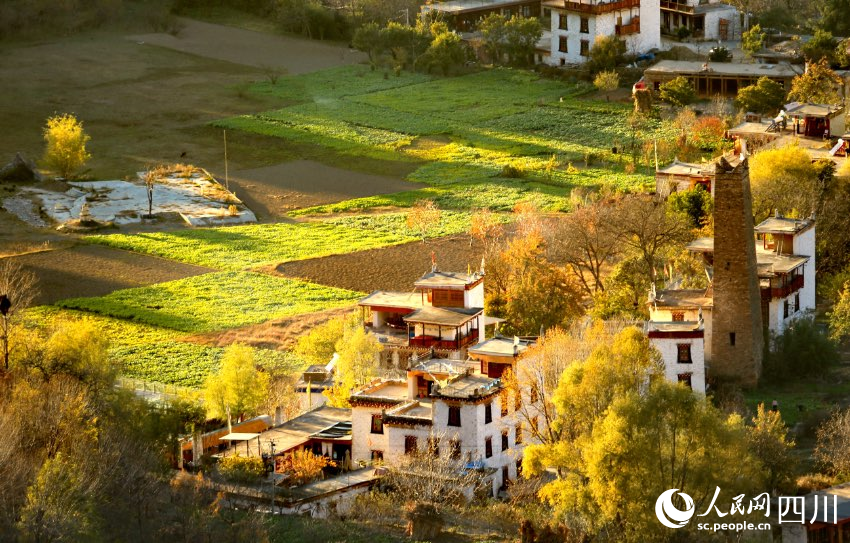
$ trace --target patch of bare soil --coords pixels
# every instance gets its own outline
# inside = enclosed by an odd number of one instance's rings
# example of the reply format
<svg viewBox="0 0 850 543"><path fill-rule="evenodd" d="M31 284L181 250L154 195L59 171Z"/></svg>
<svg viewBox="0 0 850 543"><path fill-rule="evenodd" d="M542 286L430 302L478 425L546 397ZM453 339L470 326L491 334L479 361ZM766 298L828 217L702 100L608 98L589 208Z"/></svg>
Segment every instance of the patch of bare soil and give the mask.
<svg viewBox="0 0 850 543"><path fill-rule="evenodd" d="M353 310L354 306L289 317L270 321L261 324L218 332L193 335L182 340L190 342L219 347L227 346L237 342L247 344L257 348L275 349L279 350L291 348L299 337L309 332L313 328L326 322L334 317L341 316Z"/></svg>
<svg viewBox="0 0 850 543"><path fill-rule="evenodd" d="M413 289L413 283L431 268L432 252L440 270L464 272L469 268L474 270L480 267L483 250L479 242L474 242L471 247L467 236L453 236L423 243L416 242L346 254L286 263L265 271L293 278L299 278L320 284L365 292L381 290L409 291Z"/></svg>
<svg viewBox="0 0 850 543"><path fill-rule="evenodd" d="M116 290L148 285L207 273L213 270L207 268L175 262L160 258L133 253L101 246L86 245L63 249L35 252L10 258L35 274L38 280L39 296L35 299L35 304L49 304L66 298L104 295Z"/></svg>
<svg viewBox="0 0 850 543"><path fill-rule="evenodd" d="M393 177L369 174L338 168L309 160L297 160L270 166L233 172L230 181L230 188L261 218L283 218L287 212L295 209L336 202L353 198L392 193L421 188L420 184L407 182Z"/></svg>
<svg viewBox="0 0 850 543"><path fill-rule="evenodd" d="M214 59L261 68L267 67L281 69L290 74L306 73L340 65L364 62L367 58L363 53L341 46L290 36L277 36L248 30L180 18L181 28L176 36L166 33L158 33L130 36L129 39Z"/></svg>

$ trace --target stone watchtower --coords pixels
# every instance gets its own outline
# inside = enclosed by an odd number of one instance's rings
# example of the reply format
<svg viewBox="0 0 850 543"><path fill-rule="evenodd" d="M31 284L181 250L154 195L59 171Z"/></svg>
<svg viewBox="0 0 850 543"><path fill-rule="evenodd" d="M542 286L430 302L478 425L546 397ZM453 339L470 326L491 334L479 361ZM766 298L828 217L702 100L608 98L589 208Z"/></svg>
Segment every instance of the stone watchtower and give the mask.
<svg viewBox="0 0 850 543"><path fill-rule="evenodd" d="M761 375L764 343L760 293L757 272L752 205L748 166L746 157L734 166L721 156L716 166L714 220L713 300L710 377L737 383L746 387L756 386Z"/></svg>

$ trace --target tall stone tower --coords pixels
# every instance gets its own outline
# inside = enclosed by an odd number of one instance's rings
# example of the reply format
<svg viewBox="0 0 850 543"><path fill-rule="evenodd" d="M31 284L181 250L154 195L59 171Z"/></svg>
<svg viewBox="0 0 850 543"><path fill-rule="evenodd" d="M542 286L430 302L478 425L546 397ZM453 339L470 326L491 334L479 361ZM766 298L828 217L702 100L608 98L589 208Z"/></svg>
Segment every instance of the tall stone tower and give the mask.
<svg viewBox="0 0 850 543"><path fill-rule="evenodd" d="M749 387L756 386L761 375L764 343L759 283L758 282L751 195L748 165L746 158L734 165L721 157L716 165L714 217L713 298L710 376Z"/></svg>

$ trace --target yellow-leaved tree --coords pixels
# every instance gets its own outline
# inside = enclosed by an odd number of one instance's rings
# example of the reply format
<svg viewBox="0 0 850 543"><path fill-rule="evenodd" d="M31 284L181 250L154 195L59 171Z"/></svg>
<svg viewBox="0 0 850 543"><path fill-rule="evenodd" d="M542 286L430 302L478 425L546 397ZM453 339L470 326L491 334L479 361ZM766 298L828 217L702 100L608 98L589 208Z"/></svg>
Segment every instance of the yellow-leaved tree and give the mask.
<svg viewBox="0 0 850 543"><path fill-rule="evenodd" d="M349 407L348 399L353 389L369 382L377 376L378 366L378 355L384 348L374 335L366 331L359 323L352 327L347 327L343 335L336 344L336 349L339 356L336 367L335 382L333 387L325 391L324 395L328 398L328 404L335 407Z"/></svg>
<svg viewBox="0 0 850 543"><path fill-rule="evenodd" d="M815 210L820 196L817 170L813 164L809 153L798 145L790 145L781 148L764 150L757 153L750 159L750 179L752 190L754 220L758 222L770 215L776 210L785 215L795 214L801 216L807 216Z"/></svg>
<svg viewBox="0 0 850 543"><path fill-rule="evenodd" d="M205 384L204 396L209 417L234 418L239 421L256 414L268 394L269 376L264 372L257 369L253 349L247 345L236 343L225 349L219 372L209 375Z"/></svg>
<svg viewBox="0 0 850 543"><path fill-rule="evenodd" d="M83 167L90 157L86 149L86 145L90 139L83 129L82 123L73 115L68 113L48 118L44 130L44 137L46 144L44 161L47 166L58 173L60 177L69 178L76 172Z"/></svg>

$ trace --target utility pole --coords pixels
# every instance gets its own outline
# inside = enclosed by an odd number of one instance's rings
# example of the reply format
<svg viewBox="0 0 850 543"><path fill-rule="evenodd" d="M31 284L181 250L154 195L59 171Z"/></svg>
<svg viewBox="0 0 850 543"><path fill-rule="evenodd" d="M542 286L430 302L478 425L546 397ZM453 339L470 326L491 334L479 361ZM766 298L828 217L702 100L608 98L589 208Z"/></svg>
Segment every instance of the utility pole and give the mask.
<svg viewBox="0 0 850 543"><path fill-rule="evenodd" d="M270 440L271 460L272 465L271 482L271 499L270 510L273 515L274 513L276 492L275 473L276 475L275 448L275 444L274 440Z"/></svg>
<svg viewBox="0 0 850 543"><path fill-rule="evenodd" d="M227 149L226 130L223 130L224 155L225 180L226 188L229 192L228 162L227 155Z"/></svg>

